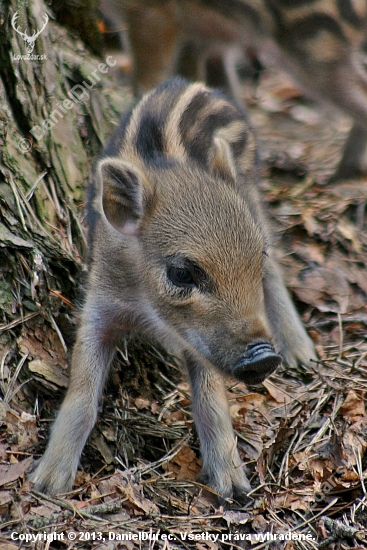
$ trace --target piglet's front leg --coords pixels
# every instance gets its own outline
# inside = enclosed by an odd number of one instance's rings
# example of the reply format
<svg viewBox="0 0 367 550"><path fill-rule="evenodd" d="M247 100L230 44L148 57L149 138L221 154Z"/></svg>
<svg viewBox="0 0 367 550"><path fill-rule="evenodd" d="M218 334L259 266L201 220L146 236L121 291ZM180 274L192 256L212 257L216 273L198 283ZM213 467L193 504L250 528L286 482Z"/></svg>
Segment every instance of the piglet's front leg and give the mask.
<svg viewBox="0 0 367 550"><path fill-rule="evenodd" d="M82 324L79 330L72 357L70 382L67 393L52 429L51 437L44 455L30 478L37 490L54 494L66 492L72 489L81 454L87 439L96 421L99 400L103 390L104 382L110 364L114 354L114 346L103 344L101 331L96 328L97 322L92 319L98 319L98 315L91 315L88 307L83 316Z"/></svg>
<svg viewBox="0 0 367 550"><path fill-rule="evenodd" d="M206 361L202 358L198 359L189 353L185 353L185 358L189 374L192 390L192 407L196 428L200 439L202 460L203 466L200 478L204 483L213 488L222 499L236 498L242 501L251 488L245 473L243 464L238 452L227 400L225 393L225 386L223 378L210 362Z"/></svg>

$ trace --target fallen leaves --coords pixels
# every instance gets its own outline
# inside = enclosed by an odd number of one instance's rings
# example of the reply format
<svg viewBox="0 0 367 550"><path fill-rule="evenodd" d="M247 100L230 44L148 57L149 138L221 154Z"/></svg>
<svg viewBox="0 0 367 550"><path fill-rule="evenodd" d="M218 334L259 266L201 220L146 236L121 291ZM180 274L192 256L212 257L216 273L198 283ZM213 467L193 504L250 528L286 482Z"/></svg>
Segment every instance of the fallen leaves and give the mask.
<svg viewBox="0 0 367 550"><path fill-rule="evenodd" d="M201 467L200 462L197 457L195 453L188 445L184 445L180 450L167 465L168 471L174 473L177 480L184 480L195 481L200 471Z"/></svg>
<svg viewBox="0 0 367 550"><path fill-rule="evenodd" d="M19 412L3 401L0 401L0 429L5 430L7 442L6 446L3 442L1 448L2 454L4 454L4 450L10 446L12 451L16 452L27 450L38 442L38 431L36 423L36 416L23 411Z"/></svg>
<svg viewBox="0 0 367 550"><path fill-rule="evenodd" d="M310 105L297 105L300 93L287 81L261 102L264 109L257 116L262 137L267 143L265 158L272 162L263 188L283 247L282 262L286 279L317 344L322 361L309 367L290 367L267 379L256 392L240 384L232 387L228 395L240 453L249 470L253 492L247 510L213 511L213 503L203 495L195 480L200 468L199 448L193 427L187 382L174 383L161 378L155 379L149 397L143 394L144 384L136 382L132 397L125 388L118 391L119 376L113 373L114 390L106 395L98 426L87 447L78 473L75 491L54 503L28 492L32 487L23 480L31 458L25 458L38 441L34 415L0 402L0 514L11 521L48 526L55 524L66 529L71 525L90 526L94 520L86 515L98 513L108 527L122 524L124 529L156 530L160 526L168 530L193 529L245 529L262 531L293 528L303 513L331 506L328 512L351 514L353 498L359 498L366 475L364 456L367 446L367 421L364 402L367 389L367 296L366 259L367 241L364 209L366 182L337 186L323 185L337 159L334 150L328 151L321 115ZM17 341L20 352L28 354L25 365L37 388L52 402L53 392L67 386L67 360L64 347L56 330L44 330L50 323L39 316L28 319ZM274 118L291 128L294 134L285 141L274 125ZM10 361L2 370L5 383L10 381L13 366ZM53 291L52 298L61 303L59 291ZM343 121L338 140L347 128ZM126 545L131 550L137 546L130 541ZM195 548L209 548L200 541ZM126 372L133 366L126 361ZM316 169L307 173L308 165Z"/></svg>
<svg viewBox="0 0 367 550"><path fill-rule="evenodd" d="M266 388L271 396L277 403L286 404L291 402L295 397L293 393L288 393L285 388L282 387L273 383L271 379L268 379L263 382L263 384Z"/></svg>
<svg viewBox="0 0 367 550"><path fill-rule="evenodd" d="M17 463L5 465L0 465L0 486L3 486L17 480L24 475L24 473L28 470L31 465L33 461L33 457L29 457L29 458Z"/></svg>
<svg viewBox="0 0 367 550"><path fill-rule="evenodd" d="M321 312L346 313L348 309L351 292L348 282L345 278L344 274L337 268L333 267L323 267L315 266L301 272L297 278L297 282L293 282L292 289L300 300L316 308ZM338 289L337 294L334 289Z"/></svg>
<svg viewBox="0 0 367 550"><path fill-rule="evenodd" d="M351 390L348 393L344 401L339 410L340 414L345 417L352 423L357 421L366 414L365 407L365 394Z"/></svg>
<svg viewBox="0 0 367 550"><path fill-rule="evenodd" d="M118 498L124 503L125 512L128 518L132 514L133 516L140 515L156 515L159 513L159 509L153 501L146 498L143 491L143 486L131 480L120 470L116 470L115 473L104 480L100 481L97 485L101 502L105 501L106 503L111 502ZM93 500L96 501L96 494Z"/></svg>

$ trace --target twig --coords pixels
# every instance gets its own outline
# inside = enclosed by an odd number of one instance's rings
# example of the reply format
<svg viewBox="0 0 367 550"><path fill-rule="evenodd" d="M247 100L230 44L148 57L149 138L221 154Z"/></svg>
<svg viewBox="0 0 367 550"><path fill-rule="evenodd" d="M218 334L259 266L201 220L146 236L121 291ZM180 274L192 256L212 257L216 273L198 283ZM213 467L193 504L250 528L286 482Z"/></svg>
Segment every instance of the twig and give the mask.
<svg viewBox="0 0 367 550"><path fill-rule="evenodd" d="M15 395L19 389L19 388L15 391L13 391L16 382L24 363L28 357L29 353L29 351L26 352L21 358L21 359L17 366L14 374L11 379L9 383L4 397L4 401L8 403L10 403L10 402Z"/></svg>
<svg viewBox="0 0 367 550"><path fill-rule="evenodd" d="M288 531L292 533L296 532L300 529L308 525L316 519L323 513L328 509L330 508L337 502L338 498L336 498L331 502L320 512L311 518L302 522L302 523L297 525ZM268 541L254 547L253 550L260 550L264 548L269 545L269 541Z"/></svg>
<svg viewBox="0 0 367 550"><path fill-rule="evenodd" d="M323 548L327 546L333 542L339 539L348 538L352 539L353 537L359 541L364 541L366 538L366 531L346 525L339 521L324 516L320 518L324 523L327 529L333 534L318 545L318 548Z"/></svg>
<svg viewBox="0 0 367 550"><path fill-rule="evenodd" d="M59 328L55 320L50 311L49 310L48 315L49 319L55 330L58 336L65 353L66 354L68 353L68 349L66 345L65 341Z"/></svg>
<svg viewBox="0 0 367 550"><path fill-rule="evenodd" d="M168 462L174 458L179 452L182 448L191 438L191 434L188 434L182 438L168 453L158 460L148 465L143 465L132 468L130 470L133 475L139 474L141 476L151 471L152 471L163 463Z"/></svg>
<svg viewBox="0 0 367 550"><path fill-rule="evenodd" d="M338 312L338 322L340 334L339 349L339 356L340 360L342 358L343 348L343 329L342 318L340 312Z"/></svg>
<svg viewBox="0 0 367 550"><path fill-rule="evenodd" d="M6 173L7 178L6 178L10 185L15 199L19 215L23 229L27 232L27 228L25 222L24 216L23 215L22 206L21 206L19 193L16 185L10 172Z"/></svg>
<svg viewBox="0 0 367 550"><path fill-rule="evenodd" d="M77 308L71 301L61 294L61 292L57 290L51 289L49 289L49 293L53 296L54 296L58 298L68 306L73 309L76 310Z"/></svg>
<svg viewBox="0 0 367 550"><path fill-rule="evenodd" d="M61 520L65 520L74 515L77 514L85 518L100 522L104 520L96 515L97 514L101 515L109 513L114 513L122 508L122 503L126 501L128 498L117 499L101 504L88 507L87 510L77 509L65 501L57 499L41 493L33 489L31 493L40 498L48 501L64 509L64 511L58 512L46 517L37 518L33 520L28 520L27 525L34 528L42 528L50 524L57 523Z"/></svg>
<svg viewBox="0 0 367 550"><path fill-rule="evenodd" d="M25 198L28 203L31 199L36 188L38 184L44 177L47 173L47 171L44 171L37 179L31 188L28 192L25 197Z"/></svg>
<svg viewBox="0 0 367 550"><path fill-rule="evenodd" d="M19 324L27 322L27 321L36 316L40 314L40 311L35 311L37 312L33 312L26 316L22 317L19 318L8 324L0 326L0 333L9 330L13 328Z"/></svg>
<svg viewBox="0 0 367 550"><path fill-rule="evenodd" d="M327 510L333 506L338 500L338 498L335 498L320 512L307 520L306 520L301 523L290 529L290 532L296 532L302 528L308 525L312 522L316 520L322 514ZM259 550L263 548L269 544L268 542L265 542L253 548L253 550Z"/></svg>

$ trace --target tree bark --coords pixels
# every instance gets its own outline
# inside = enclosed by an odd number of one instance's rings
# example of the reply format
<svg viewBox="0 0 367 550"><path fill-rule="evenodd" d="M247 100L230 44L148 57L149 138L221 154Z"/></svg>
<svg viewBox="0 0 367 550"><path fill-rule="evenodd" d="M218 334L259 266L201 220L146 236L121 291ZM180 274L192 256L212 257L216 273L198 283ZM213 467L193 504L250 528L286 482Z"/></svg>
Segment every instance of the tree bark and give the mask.
<svg viewBox="0 0 367 550"><path fill-rule="evenodd" d="M74 338L76 313L81 301L83 273L86 269L86 232L83 221L83 206L85 191L95 158L123 112L132 101L129 88L116 85L112 77L115 70L113 57L98 59L87 50L85 45L58 23L43 0L20 3L13 0L7 0L0 4L0 147L0 353L2 364L2 379L1 392L8 402L18 390L17 398L33 403L35 391L46 394L66 387L68 354ZM24 33L29 37L44 26L47 13L50 20L34 42L33 52L28 56ZM19 382L23 380L29 380L19 392Z"/></svg>

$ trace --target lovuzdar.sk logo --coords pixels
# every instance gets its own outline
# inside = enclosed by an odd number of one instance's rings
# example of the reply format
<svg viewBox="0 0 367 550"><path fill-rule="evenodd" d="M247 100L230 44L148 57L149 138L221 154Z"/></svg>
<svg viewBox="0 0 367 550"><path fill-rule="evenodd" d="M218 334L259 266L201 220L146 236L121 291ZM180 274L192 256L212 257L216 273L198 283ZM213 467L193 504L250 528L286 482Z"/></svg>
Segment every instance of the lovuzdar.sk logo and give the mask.
<svg viewBox="0 0 367 550"><path fill-rule="evenodd" d="M31 60L45 59L47 58L45 54L41 55L34 55L33 53L35 42L38 37L44 30L48 23L49 19L48 15L46 13L43 17L43 24L42 28L38 30L34 30L32 35L28 36L27 32L23 32L23 31L19 29L18 18L18 11L14 13L11 23L13 28L23 39L26 45L26 49L27 55L23 56L21 55L13 56L14 59L28 59L26 60L33 59Z"/></svg>

